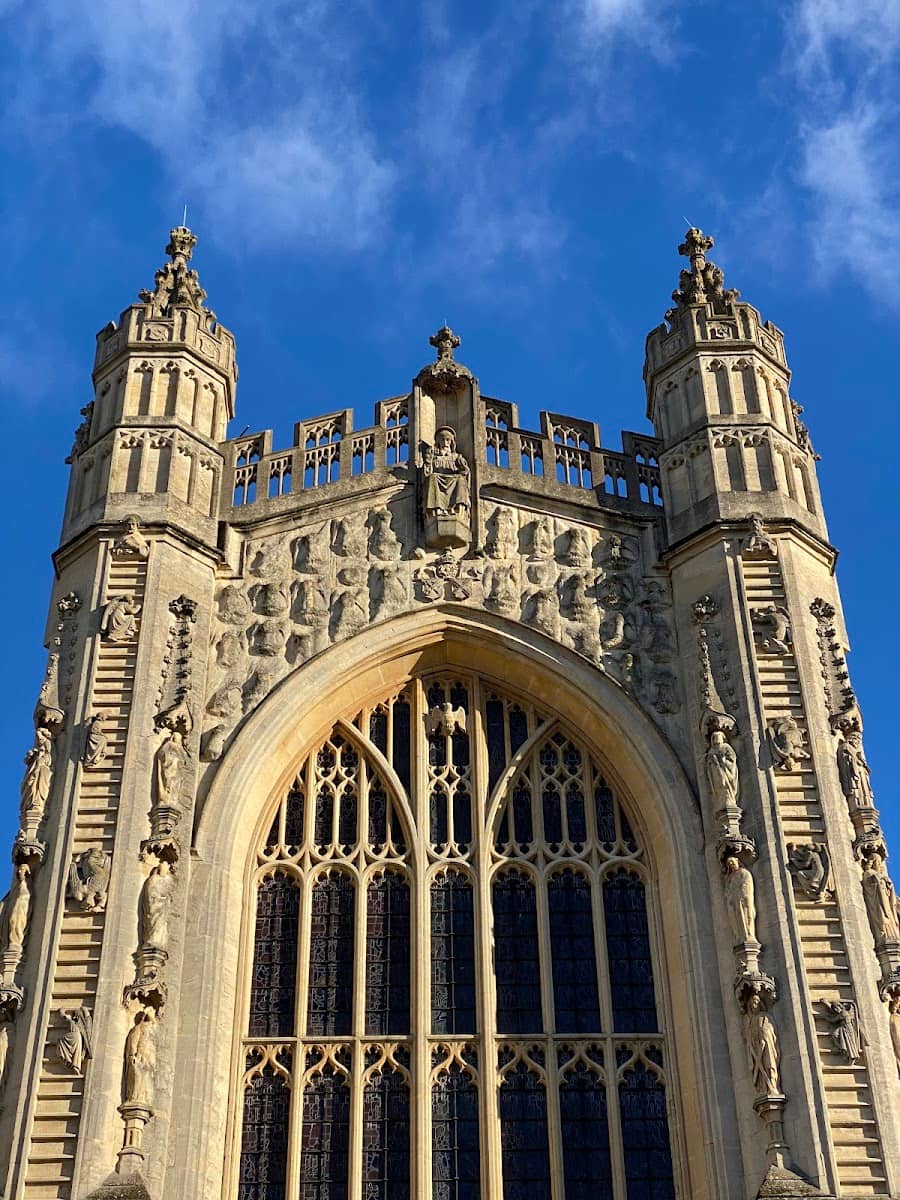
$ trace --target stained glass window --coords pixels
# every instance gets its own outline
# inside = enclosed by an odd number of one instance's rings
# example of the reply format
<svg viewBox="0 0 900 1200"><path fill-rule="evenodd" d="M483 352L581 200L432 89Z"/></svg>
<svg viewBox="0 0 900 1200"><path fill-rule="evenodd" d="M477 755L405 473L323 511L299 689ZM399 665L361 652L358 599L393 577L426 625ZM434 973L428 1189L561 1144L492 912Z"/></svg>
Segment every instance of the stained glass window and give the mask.
<svg viewBox="0 0 900 1200"><path fill-rule="evenodd" d="M304 1089L301 1152L300 1200L347 1200L349 1171L350 1091L345 1081L330 1069L309 1080Z"/></svg>
<svg viewBox="0 0 900 1200"><path fill-rule="evenodd" d="M397 1070L384 1070L374 1075L366 1086L363 1099L363 1200L407 1200L410 1195L410 1110L408 1085Z"/></svg>
<svg viewBox="0 0 900 1200"><path fill-rule="evenodd" d="M432 1032L436 1034L473 1033L476 1025L473 892L470 881L457 872L449 872L433 881L431 888L431 988Z"/></svg>
<svg viewBox="0 0 900 1200"><path fill-rule="evenodd" d="M355 888L349 876L344 871L333 871L317 878L312 889L307 1034L314 1037L331 1037L350 1034L352 1023Z"/></svg>
<svg viewBox="0 0 900 1200"><path fill-rule="evenodd" d="M535 887L529 878L518 871L507 871L495 877L492 887L492 902L494 918L494 941L498 1032L507 1034L538 1033L543 1029L541 998L540 964Z"/></svg>
<svg viewBox="0 0 900 1200"><path fill-rule="evenodd" d="M457 1063L453 1063L435 1082L432 1091L432 1200L480 1200L480 1156L478 1096L474 1081Z"/></svg>
<svg viewBox="0 0 900 1200"><path fill-rule="evenodd" d="M366 954L366 1033L370 1035L403 1035L409 1032L410 1008L410 890L406 880L393 871L369 881L367 892Z"/></svg>
<svg viewBox="0 0 900 1200"><path fill-rule="evenodd" d="M601 1078L582 1061L565 1071L560 1084L559 1098L566 1200L613 1200L612 1172L606 1091Z"/></svg>
<svg viewBox="0 0 900 1200"><path fill-rule="evenodd" d="M543 1081L523 1063L518 1063L504 1075L499 1092L504 1200L549 1200L551 1195L546 1094Z"/></svg>
<svg viewBox="0 0 900 1200"><path fill-rule="evenodd" d="M675 1193L664 1088L655 1073L638 1061L628 1070L619 1086L619 1097L625 1170L628 1200L674 1200Z"/></svg>
<svg viewBox="0 0 900 1200"><path fill-rule="evenodd" d="M614 1027L617 1032L655 1032L658 1023L656 1014L654 988L644 885L633 871L619 870L606 875L603 885L607 951L614 1018Z"/></svg>
<svg viewBox="0 0 900 1200"><path fill-rule="evenodd" d="M249 1032L252 1037L271 1037L290 1036L294 1033L299 908L300 892L293 879L283 874L276 874L260 881L257 890L256 922L250 1003Z"/></svg>
<svg viewBox="0 0 900 1200"><path fill-rule="evenodd" d="M290 1100L290 1092L283 1077L268 1065L246 1086L243 1099L243 1131L239 1165L239 1200L284 1200L286 1186Z"/></svg>
<svg viewBox="0 0 900 1200"><path fill-rule="evenodd" d="M567 869L555 873L547 883L555 1018L555 1032L560 1033L598 1032L600 1027L599 1004L590 884L584 874Z"/></svg>

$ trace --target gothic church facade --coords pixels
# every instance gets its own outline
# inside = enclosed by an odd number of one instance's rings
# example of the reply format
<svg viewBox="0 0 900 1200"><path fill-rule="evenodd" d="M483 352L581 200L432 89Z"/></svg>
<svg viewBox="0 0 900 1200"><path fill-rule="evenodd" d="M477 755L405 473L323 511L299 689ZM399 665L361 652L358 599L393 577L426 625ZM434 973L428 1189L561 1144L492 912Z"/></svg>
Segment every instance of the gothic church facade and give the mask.
<svg viewBox="0 0 900 1200"><path fill-rule="evenodd" d="M209 309L191 260L196 237L177 227L153 287L98 334L92 399L76 436L48 630L48 664L23 775L12 883L0 916L0 1195L10 1200L735 1200L760 1196L884 1197L900 1195L900 922L845 659L846 640L809 435L791 398L782 333L733 291L707 256L713 240L690 228L679 251L689 259L664 321L648 334L644 375L654 436L624 432L621 451L604 448L593 423L544 411L538 431L521 427L515 404L483 395L448 327L431 337L435 357L361 429L347 410L297 422L292 446L275 449L269 431L227 439L237 380L234 338Z"/></svg>

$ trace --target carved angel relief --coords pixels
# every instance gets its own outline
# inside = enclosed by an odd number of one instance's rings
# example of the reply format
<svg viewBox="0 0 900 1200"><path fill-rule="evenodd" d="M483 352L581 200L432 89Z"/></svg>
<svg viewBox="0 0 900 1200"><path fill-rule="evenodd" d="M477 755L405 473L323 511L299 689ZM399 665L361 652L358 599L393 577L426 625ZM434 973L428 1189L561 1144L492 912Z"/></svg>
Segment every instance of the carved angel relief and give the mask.
<svg viewBox="0 0 900 1200"><path fill-rule="evenodd" d="M96 912L105 910L111 869L111 856L98 847L92 847L77 855L70 866L67 884L67 897L74 902L85 912Z"/></svg>

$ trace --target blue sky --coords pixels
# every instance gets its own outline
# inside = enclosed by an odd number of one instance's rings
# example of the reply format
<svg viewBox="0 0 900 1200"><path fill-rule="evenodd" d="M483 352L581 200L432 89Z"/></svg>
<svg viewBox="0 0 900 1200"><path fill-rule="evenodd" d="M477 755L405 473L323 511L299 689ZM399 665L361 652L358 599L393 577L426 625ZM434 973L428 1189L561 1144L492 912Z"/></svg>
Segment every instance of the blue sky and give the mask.
<svg viewBox="0 0 900 1200"><path fill-rule="evenodd" d="M542 407L596 419L613 447L621 428L646 429L641 371L644 335L660 320L681 265L675 252L687 219L714 234L726 279L786 333L794 386L821 457L820 478L853 645L849 668L866 717L866 744L885 825L900 855L896 746L896 356L900 318L900 234L897 65L900 54L900 0L783 0L743 6L639 0L425 2L176 0L0 0L4 32L0 57L3 280L0 296L0 393L8 436L1 522L8 570L0 604L6 638L0 841L7 846L15 832L21 759L30 741L30 716L45 660L41 645L73 429L88 398L94 334L149 284L184 202L201 241L195 259L212 306L237 336L241 376L235 431L270 426L283 446L296 419L350 405L367 425L376 399L400 392L431 353L426 338L445 317L464 338L461 354L487 392L517 402L526 425Z"/></svg>

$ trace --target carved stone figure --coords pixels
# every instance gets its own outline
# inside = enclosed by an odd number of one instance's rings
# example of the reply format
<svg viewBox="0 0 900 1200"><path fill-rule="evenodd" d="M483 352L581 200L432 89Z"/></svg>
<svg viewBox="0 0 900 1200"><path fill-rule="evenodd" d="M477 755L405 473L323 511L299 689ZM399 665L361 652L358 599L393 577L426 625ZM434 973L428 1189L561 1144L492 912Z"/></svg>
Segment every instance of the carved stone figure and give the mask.
<svg viewBox="0 0 900 1200"><path fill-rule="evenodd" d="M220 620L228 624L241 625L246 624L250 617L251 609L250 601L239 586L235 584L227 584L221 590L218 597L219 613Z"/></svg>
<svg viewBox="0 0 900 1200"><path fill-rule="evenodd" d="M400 543L391 526L391 512L386 508L376 508L370 515L371 532L369 545L371 557L381 561L394 561L400 557L401 549Z"/></svg>
<svg viewBox="0 0 900 1200"><path fill-rule="evenodd" d="M768 728L770 747L776 770L791 771L802 761L810 758L809 752L805 750L803 734L796 720L791 715L787 714L770 721Z"/></svg>
<svg viewBox="0 0 900 1200"><path fill-rule="evenodd" d="M33 814L39 817L43 815L52 783L52 744L50 731L39 725L35 731L35 743L25 756L26 769L21 786L21 810L24 822L27 814Z"/></svg>
<svg viewBox="0 0 900 1200"><path fill-rule="evenodd" d="M841 787L851 809L874 807L874 796L870 781L870 770L862 747L861 732L850 730L837 747L837 763Z"/></svg>
<svg viewBox="0 0 900 1200"><path fill-rule="evenodd" d="M572 620L583 622L589 619L596 610L596 604L592 602L588 596L587 591L592 582L590 575L575 573L566 580L563 589L563 608Z"/></svg>
<svg viewBox="0 0 900 1200"><path fill-rule="evenodd" d="M862 1037L859 1025L858 1011L855 1002L835 1000L837 1001L822 1001L823 1016L832 1027L830 1038L837 1051L852 1065L862 1056Z"/></svg>
<svg viewBox="0 0 900 1200"><path fill-rule="evenodd" d="M515 557L518 551L518 525L515 513L512 509L498 506L488 523L488 533L485 547L490 558L503 560Z"/></svg>
<svg viewBox="0 0 900 1200"><path fill-rule="evenodd" d="M232 719L240 715L242 707L242 695L243 689L241 681L233 677L227 677L211 695L206 706L207 711L212 715Z"/></svg>
<svg viewBox="0 0 900 1200"><path fill-rule="evenodd" d="M223 753L229 730L227 726L219 724L203 732L201 748L201 758L206 762L213 762L218 760Z"/></svg>
<svg viewBox="0 0 900 1200"><path fill-rule="evenodd" d="M750 534L743 546L743 554L748 557L767 558L777 557L778 550L775 542L768 534L760 514L754 513L749 515Z"/></svg>
<svg viewBox="0 0 900 1200"><path fill-rule="evenodd" d="M628 570L637 562L638 556L636 551L617 533L610 533L606 539L601 554L601 562L607 571L614 572Z"/></svg>
<svg viewBox="0 0 900 1200"><path fill-rule="evenodd" d="M552 524L548 518L539 518L532 525L532 551L530 557L534 559L542 559L554 557L554 538Z"/></svg>
<svg viewBox="0 0 900 1200"><path fill-rule="evenodd" d="M336 614L333 632L334 639L339 640L356 635L368 626L369 620L369 600L365 573L362 568L348 567L338 572L338 581L346 586L337 592L333 607Z"/></svg>
<svg viewBox="0 0 900 1200"><path fill-rule="evenodd" d="M556 637L558 630L558 600L555 590L546 589L535 592L531 598L530 607L530 621L538 628L552 637Z"/></svg>
<svg viewBox="0 0 900 1200"><path fill-rule="evenodd" d="M829 885L830 869L829 855L825 845L788 843L788 869L804 897L820 903L830 895Z"/></svg>
<svg viewBox="0 0 900 1200"><path fill-rule="evenodd" d="M641 632L641 642L643 648L651 660L658 663L670 661L675 653L675 643L672 628L667 614L668 604L661 587L655 580L649 580L644 583L644 596L640 603L643 613Z"/></svg>
<svg viewBox="0 0 900 1200"><path fill-rule="evenodd" d="M290 630L286 622L274 618L262 621L253 626L251 630L252 649L255 654L267 657L277 657L284 652L286 641Z"/></svg>
<svg viewBox="0 0 900 1200"><path fill-rule="evenodd" d="M433 548L467 545L471 537L470 520L471 505L470 488L470 467L465 457L457 452L455 431L448 427L442 427L436 431L434 445L423 447L422 472L424 483L423 505L426 531L426 544Z"/></svg>
<svg viewBox="0 0 900 1200"><path fill-rule="evenodd" d="M709 748L706 755L706 773L712 795L717 809L737 807L739 802L739 770L735 750L728 744L724 732L715 729L709 736Z"/></svg>
<svg viewBox="0 0 900 1200"><path fill-rule="evenodd" d="M568 531L568 545L566 555L566 561L569 565L577 567L586 567L591 565L592 555L591 539L586 529L577 525Z"/></svg>
<svg viewBox="0 0 900 1200"><path fill-rule="evenodd" d="M392 616L401 611L407 606L407 588L398 566L381 568L376 572L375 583L374 619L379 620Z"/></svg>
<svg viewBox="0 0 900 1200"><path fill-rule="evenodd" d="M746 1005L746 1033L751 1076L758 1097L781 1097L779 1072L780 1055L776 1028L768 1014L762 997L754 993L749 996Z"/></svg>
<svg viewBox="0 0 900 1200"><path fill-rule="evenodd" d="M156 1038L156 1022L151 1011L141 1010L136 1014L135 1021L126 1038L124 1053L125 1074L124 1093L124 1103L152 1107L155 1075L157 1061Z"/></svg>
<svg viewBox="0 0 900 1200"><path fill-rule="evenodd" d="M135 516L130 516L125 519L125 529L122 535L113 542L111 553L117 557L125 557L133 555L145 560L149 557L150 549L149 541L141 534L139 519Z"/></svg>
<svg viewBox="0 0 900 1200"><path fill-rule="evenodd" d="M75 1010L60 1010L59 1016L67 1025L66 1031L58 1038L56 1046L58 1058L77 1075L83 1075L84 1059L92 1057L92 1014L83 1006Z"/></svg>
<svg viewBox="0 0 900 1200"><path fill-rule="evenodd" d="M656 711L661 714L673 714L679 711L680 704L678 698L676 677L672 671L667 668L663 667L655 670L651 678L651 702Z"/></svg>
<svg viewBox="0 0 900 1200"><path fill-rule="evenodd" d="M769 654L789 654L792 637L788 613L783 607L769 604L751 609L751 618L756 646L762 652Z"/></svg>
<svg viewBox="0 0 900 1200"><path fill-rule="evenodd" d="M118 643L132 641L137 633L137 616L141 610L141 605L132 598L124 595L120 595L111 598L104 607L100 623L100 631L107 641Z"/></svg>
<svg viewBox="0 0 900 1200"><path fill-rule="evenodd" d="M69 868L67 887L67 897L73 900L85 911L90 912L103 911L106 906L111 867L111 856L98 847L92 847L77 855Z"/></svg>
<svg viewBox="0 0 900 1200"><path fill-rule="evenodd" d="M1 1094L5 1083L11 1042L10 1032L11 1022L4 1020L0 1025L0 1092Z"/></svg>
<svg viewBox="0 0 900 1200"><path fill-rule="evenodd" d="M900 1076L900 989L889 995L888 1001L889 1023L891 1042L897 1064L898 1076Z"/></svg>
<svg viewBox="0 0 900 1200"><path fill-rule="evenodd" d="M598 598L603 606L610 608L625 608L634 598L634 588L627 576L606 577L598 585Z"/></svg>
<svg viewBox="0 0 900 1200"><path fill-rule="evenodd" d="M154 757L154 798L157 806L166 806L177 804L178 794L182 776L187 766L188 760L182 733L174 728L167 735L158 748Z"/></svg>
<svg viewBox="0 0 900 1200"><path fill-rule="evenodd" d="M484 577L485 601L486 605L505 615L510 616L518 613L520 603L519 590L515 578L515 567L511 564L488 564Z"/></svg>
<svg viewBox="0 0 900 1200"><path fill-rule="evenodd" d="M252 590L254 603L257 611L266 616L277 617L286 613L290 605L290 598L287 584L281 580L270 580L260 584Z"/></svg>
<svg viewBox="0 0 900 1200"><path fill-rule="evenodd" d="M862 881L863 892L872 932L877 947L887 943L900 942L900 912L894 886L887 872L882 854L876 851L867 855L865 859Z"/></svg>
<svg viewBox="0 0 900 1200"><path fill-rule="evenodd" d="M96 713L89 719L84 749L81 760L84 767L90 769L98 767L105 761L108 750L108 736L105 730L106 723L110 720L111 714L104 710Z"/></svg>
<svg viewBox="0 0 900 1200"><path fill-rule="evenodd" d="M27 864L21 863L15 867L12 883L9 891L0 905L0 949L21 950L23 946L28 927L31 903L31 893L29 885L30 870Z"/></svg>
<svg viewBox="0 0 900 1200"><path fill-rule="evenodd" d="M426 731L429 736L449 736L456 732L463 733L467 732L466 713L462 707L456 707L449 701L445 701L430 708L426 715Z"/></svg>
<svg viewBox="0 0 900 1200"><path fill-rule="evenodd" d="M366 554L365 537L356 519L348 517L336 521L333 528L332 545L334 553L346 558L364 558Z"/></svg>
<svg viewBox="0 0 900 1200"><path fill-rule="evenodd" d="M254 548L252 554L248 554L250 572L259 578L264 580L281 578L284 574L285 558L285 545L281 538L262 540Z"/></svg>
<svg viewBox="0 0 900 1200"><path fill-rule="evenodd" d="M216 644L216 660L218 665L225 669L232 669L238 666L243 657L245 643L243 634L230 631L226 631L221 636Z"/></svg>
<svg viewBox="0 0 900 1200"><path fill-rule="evenodd" d="M93 400L79 410L84 419L75 430L73 445L69 455L65 460L66 464L71 464L77 456L83 452L89 445L92 416L95 405Z"/></svg>
<svg viewBox="0 0 900 1200"><path fill-rule="evenodd" d="M728 855L723 861L723 881L727 910L735 944L750 942L756 942L756 910L754 884L752 873L733 855Z"/></svg>
<svg viewBox="0 0 900 1200"><path fill-rule="evenodd" d="M142 888L139 907L139 939L141 947L150 947L160 950L166 950L168 942L168 915L174 888L174 877L169 863L164 859L152 869Z"/></svg>

